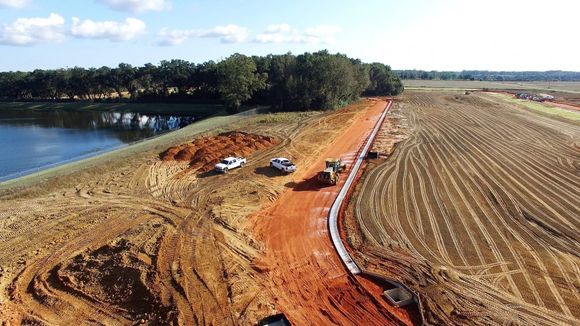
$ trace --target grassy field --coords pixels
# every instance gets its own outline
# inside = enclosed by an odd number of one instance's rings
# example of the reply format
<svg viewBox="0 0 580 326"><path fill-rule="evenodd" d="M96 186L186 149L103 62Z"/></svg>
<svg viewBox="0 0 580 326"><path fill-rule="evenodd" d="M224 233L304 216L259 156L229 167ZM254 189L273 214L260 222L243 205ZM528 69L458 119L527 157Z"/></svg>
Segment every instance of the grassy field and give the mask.
<svg viewBox="0 0 580 326"><path fill-rule="evenodd" d="M437 80L402 80L406 89L435 89L458 90L474 90L486 88L491 89L510 89L535 90L549 92L556 91L569 93L580 94L580 82L547 82L543 81L539 82L507 82L479 81L469 81L455 80L451 81Z"/></svg>
<svg viewBox="0 0 580 326"><path fill-rule="evenodd" d="M152 113L159 114L190 114L208 116L206 115L224 114L225 112L222 105L210 104L176 104L154 103L104 103L82 102L61 103L39 102L0 102L0 110L5 109L49 110L65 110L88 111L104 111L127 112Z"/></svg>

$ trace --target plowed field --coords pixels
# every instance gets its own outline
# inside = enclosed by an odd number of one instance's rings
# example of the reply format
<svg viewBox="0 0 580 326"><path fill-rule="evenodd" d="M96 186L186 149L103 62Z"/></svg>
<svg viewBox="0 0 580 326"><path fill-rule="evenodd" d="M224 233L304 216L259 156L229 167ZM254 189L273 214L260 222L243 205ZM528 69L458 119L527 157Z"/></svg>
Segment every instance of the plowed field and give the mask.
<svg viewBox="0 0 580 326"><path fill-rule="evenodd" d="M580 323L580 128L578 123L556 120L500 102L473 95L429 92L407 93L393 111L405 117L408 128L408 138L399 144L389 159L370 164L365 171L349 208L348 239L355 248L355 259L367 269L402 281L420 293L427 320L434 323L494 324L515 323L527 325L571 325Z"/></svg>

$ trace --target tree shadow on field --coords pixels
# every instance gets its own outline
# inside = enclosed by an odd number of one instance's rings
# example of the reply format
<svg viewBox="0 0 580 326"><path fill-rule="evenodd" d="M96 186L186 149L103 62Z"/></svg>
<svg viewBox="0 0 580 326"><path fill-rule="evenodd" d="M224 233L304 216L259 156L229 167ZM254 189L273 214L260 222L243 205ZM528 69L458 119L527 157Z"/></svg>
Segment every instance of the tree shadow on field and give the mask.
<svg viewBox="0 0 580 326"><path fill-rule="evenodd" d="M292 189L294 191L317 191L323 188L327 187L327 185L322 184L317 180L317 176L316 175L310 178L306 179L305 179L300 182L294 182L294 181L286 183L285 186Z"/></svg>

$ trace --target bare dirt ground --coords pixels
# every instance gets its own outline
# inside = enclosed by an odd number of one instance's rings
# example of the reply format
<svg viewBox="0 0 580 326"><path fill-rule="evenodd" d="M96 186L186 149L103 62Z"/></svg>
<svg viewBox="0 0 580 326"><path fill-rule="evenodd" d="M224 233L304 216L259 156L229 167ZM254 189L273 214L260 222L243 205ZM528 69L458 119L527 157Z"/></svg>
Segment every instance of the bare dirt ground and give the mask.
<svg viewBox="0 0 580 326"><path fill-rule="evenodd" d="M407 119L409 138L398 144L390 159L369 163L347 211L347 240L354 249L355 260L366 269L402 281L420 294L428 323L440 324L473 324L572 325L580 323L580 241L580 125L570 122L556 120L505 104L489 101L476 95L429 92L407 92L393 111Z"/></svg>
<svg viewBox="0 0 580 326"><path fill-rule="evenodd" d="M316 159L295 175L300 181L289 184L293 191L285 191L272 206L262 211L248 222L253 225L260 240L265 245L264 254L258 262L261 269L267 272L267 287L271 289L278 303L286 308L285 312L296 325L370 325L411 324L411 318L405 310L390 307L383 298L368 290L366 282L350 275L340 260L331 242L327 224L328 212L346 177L336 186L322 187L316 179L316 173L324 168L325 157L340 157L346 165L350 168L362 146L378 120L386 105L386 101L378 101L374 106L355 118L356 120L336 138L328 149L314 156Z"/></svg>
<svg viewBox="0 0 580 326"><path fill-rule="evenodd" d="M283 230L287 224L271 219L267 227L260 227L265 233L256 234L248 218L271 206L281 194L297 191L303 175L300 171L313 169L334 139L354 122L364 120L366 109L373 102L365 101L342 110L315 115L298 113L259 118L213 132L194 145L215 144L203 150L230 156L233 147L216 148L216 133L237 130L278 145L271 147L262 144L249 153L247 166L224 175L204 171L209 161L201 165L194 163L195 154L183 161L160 160L168 146L48 180L47 184L0 193L0 319L10 325L29 324L117 324L251 325L261 318L278 311L288 311L290 319L302 320L310 314L324 320L339 320L339 306L343 301L359 311L352 316L379 311L379 315L369 314L373 320L397 320L381 305L365 296L364 291L355 287L335 258L324 258L332 248L328 239L324 253L310 253L310 259L320 254L334 269L320 270L311 265L298 279L305 278L303 291L312 291L312 300L330 296L319 309L295 313L292 288L274 287L282 278L270 278L276 269L271 249L275 242L293 236ZM268 159L275 156L286 156L298 163L299 173L285 176L268 167ZM317 230L323 228L321 219L308 221ZM349 292L342 293L344 284L350 285ZM287 276L288 265L280 273ZM314 281L324 277L328 280L320 283ZM293 264L293 271L301 267Z"/></svg>

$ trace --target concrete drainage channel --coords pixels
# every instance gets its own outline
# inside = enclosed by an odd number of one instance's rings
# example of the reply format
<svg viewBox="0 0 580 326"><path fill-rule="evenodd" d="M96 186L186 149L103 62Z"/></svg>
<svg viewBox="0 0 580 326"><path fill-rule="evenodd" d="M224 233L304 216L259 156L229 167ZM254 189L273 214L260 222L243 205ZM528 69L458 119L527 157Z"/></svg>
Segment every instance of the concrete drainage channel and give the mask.
<svg viewBox="0 0 580 326"><path fill-rule="evenodd" d="M349 175L332 206L329 213L329 227L332 241L341 259L351 273L355 275L361 273L360 269L347 251L340 238L340 235L338 227L338 217L340 209L353 182L363 161L381 126L392 104L390 100L385 109L381 115L367 141L363 149L358 156Z"/></svg>
<svg viewBox="0 0 580 326"><path fill-rule="evenodd" d="M389 101L385 109L381 115L360 154L359 154L349 175L332 206L329 213L329 227L332 241L342 261L352 275L362 274L382 281L395 286L384 291L384 296L390 304L396 307L402 307L412 303L416 303L419 310L421 320L421 324L424 324L421 303L418 296L405 285L394 280L385 278L379 275L362 271L350 255L340 237L338 225L338 217L341 208L364 160L384 120L392 105L392 101Z"/></svg>

